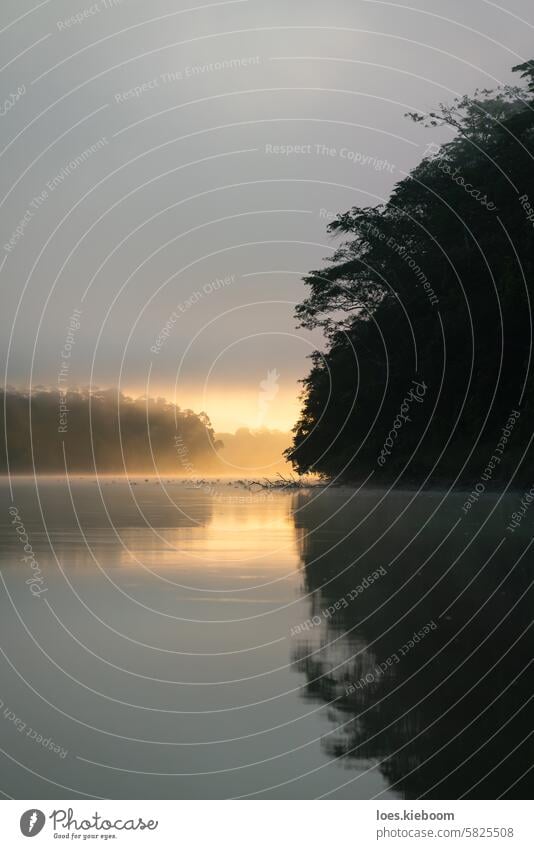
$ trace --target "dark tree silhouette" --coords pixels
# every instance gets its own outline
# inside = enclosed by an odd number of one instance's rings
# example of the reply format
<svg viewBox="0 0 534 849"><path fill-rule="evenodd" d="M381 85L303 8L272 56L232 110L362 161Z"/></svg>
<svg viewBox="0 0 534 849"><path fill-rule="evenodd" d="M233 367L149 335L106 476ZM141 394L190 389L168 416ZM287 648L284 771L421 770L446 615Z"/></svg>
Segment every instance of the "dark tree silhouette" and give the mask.
<svg viewBox="0 0 534 849"><path fill-rule="evenodd" d="M421 163L395 187L388 202L378 207L355 207L337 217L329 226L330 232L347 237L326 267L304 278L311 292L296 310L300 323L307 328L322 327L327 336L327 351L313 353L311 371L303 383L303 408L287 456L299 472L313 471L359 481L373 470L378 479L419 481L430 473L434 481L477 479L513 410L522 412L494 478L509 476L528 442L533 400L533 383L531 365L534 250L534 61L515 67L527 86L478 91L472 98L462 97L426 117L411 114L410 118L427 126L447 125L455 131L454 139L440 147L431 145ZM376 462L414 379L426 385L424 403L412 403L405 424L394 435L394 448L383 465Z"/></svg>

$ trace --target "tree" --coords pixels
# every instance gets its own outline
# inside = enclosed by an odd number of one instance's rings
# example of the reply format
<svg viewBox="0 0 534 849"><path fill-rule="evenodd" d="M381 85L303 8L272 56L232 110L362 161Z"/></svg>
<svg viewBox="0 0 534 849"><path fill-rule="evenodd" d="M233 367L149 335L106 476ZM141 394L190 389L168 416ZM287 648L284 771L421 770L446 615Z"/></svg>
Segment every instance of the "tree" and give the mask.
<svg viewBox="0 0 534 849"><path fill-rule="evenodd" d="M364 479L369 473L392 480L403 474L419 481L430 474L436 479L468 478L488 456L511 410L521 405L526 413L532 404L531 341L531 312L534 232L529 203L534 207L534 61L515 68L527 82L527 88L507 86L495 91L477 91L473 97L462 97L425 117L413 113L409 118L428 127L447 125L456 132L453 139L440 147L430 144L423 160L394 189L386 204L375 207L353 207L329 224L329 231L345 237L328 265L304 278L310 294L296 309L297 318L304 327L322 327L326 338L326 352L314 352L311 371L303 383L303 407L287 457L300 472L311 470L352 479ZM377 460L414 379L426 383L424 404L411 405L409 419L394 435L395 447L382 467ZM501 476L511 467L528 432L524 414L514 436L514 447L498 467Z"/></svg>

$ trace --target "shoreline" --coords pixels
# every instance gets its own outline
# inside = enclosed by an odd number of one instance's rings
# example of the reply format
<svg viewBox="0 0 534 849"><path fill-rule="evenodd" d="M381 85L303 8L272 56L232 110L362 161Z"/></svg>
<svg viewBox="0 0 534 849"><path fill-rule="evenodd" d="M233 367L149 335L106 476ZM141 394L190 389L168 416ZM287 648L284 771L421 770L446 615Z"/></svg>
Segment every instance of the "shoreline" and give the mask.
<svg viewBox="0 0 534 849"><path fill-rule="evenodd" d="M196 489L206 484L237 487L249 492L250 486L258 485L257 479L252 477L218 476L209 475L193 479L183 476L171 474L167 475L141 474L130 475L106 473L102 474L74 472L68 475L52 472L40 473L15 473L10 475L0 472L0 482L19 481L56 482L75 481L115 483L126 483L138 485L159 483L184 485L189 489ZM418 482L411 480L402 481L394 485L385 481L377 482L363 486L363 482L355 480L329 480L305 481L296 478L297 485L283 484L275 479L265 478L271 485L259 486L257 492L262 490L276 492L303 492L315 489L324 491L357 490L361 488L367 492L388 490L392 492L407 492L436 493L450 490L450 494L469 494L475 491L474 486L463 483L451 487L448 481L426 483L422 486ZM509 485L493 481L486 485L479 498L489 495L520 493L533 484L527 482L516 483Z"/></svg>

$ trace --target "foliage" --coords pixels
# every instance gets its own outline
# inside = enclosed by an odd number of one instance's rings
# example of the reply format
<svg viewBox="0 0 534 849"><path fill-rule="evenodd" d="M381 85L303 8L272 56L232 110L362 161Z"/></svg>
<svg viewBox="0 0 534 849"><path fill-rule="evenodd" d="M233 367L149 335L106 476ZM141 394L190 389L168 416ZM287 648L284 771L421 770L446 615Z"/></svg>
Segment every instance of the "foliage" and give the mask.
<svg viewBox="0 0 534 849"><path fill-rule="evenodd" d="M454 138L440 147L431 144L424 159L394 189L387 203L376 207L353 207L330 223L329 231L345 237L329 264L304 278L310 293L295 311L302 326L324 328L327 350L313 353L311 371L303 382L303 408L287 455L299 473L312 471L362 480L373 470L378 476L393 479L402 474L421 481L427 474L440 479L470 476L490 454L512 410L521 408L521 418L514 434L514 451L508 449L498 472L503 476L512 467L527 436L533 388L530 366L534 223L529 217L529 202L534 208L534 61L515 68L527 83L526 89L508 86L495 91L477 91L472 98L462 97L427 116L409 115L411 119L428 127L447 125L455 131ZM410 414L411 421L398 431L389 461L379 470L375 463L413 379L423 381L428 388L425 398Z"/></svg>
<svg viewBox="0 0 534 849"><path fill-rule="evenodd" d="M188 467L203 469L215 439L209 419L204 413L196 414L189 410L183 410L161 399L131 398L115 390L70 390L65 394L40 388L31 393L11 389L2 394L5 414L2 418L2 427L7 429L7 458L5 433L1 439L0 469L7 472L7 459L12 473L30 472L35 468L39 472L68 472L131 473L173 472L184 475L184 461Z"/></svg>

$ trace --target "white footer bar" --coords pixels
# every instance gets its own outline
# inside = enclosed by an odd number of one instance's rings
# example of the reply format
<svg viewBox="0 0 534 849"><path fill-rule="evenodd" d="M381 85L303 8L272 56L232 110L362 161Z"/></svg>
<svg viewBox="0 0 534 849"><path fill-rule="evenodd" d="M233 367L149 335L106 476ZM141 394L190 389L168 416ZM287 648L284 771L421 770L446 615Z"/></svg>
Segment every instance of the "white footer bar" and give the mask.
<svg viewBox="0 0 534 849"><path fill-rule="evenodd" d="M523 801L430 801L426 802L326 801L271 800L267 801L175 801L171 800L67 801L9 801L0 802L0 845L6 847L31 846L35 848L66 845L102 846L187 847L198 849L221 847L264 849L282 849L304 846L308 849L323 849L336 843L352 849L363 849L370 846L397 847L501 847L534 849L534 833L531 802Z"/></svg>

